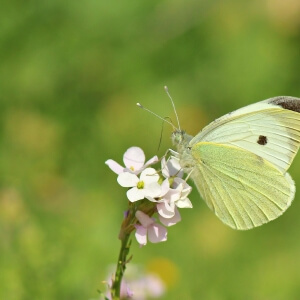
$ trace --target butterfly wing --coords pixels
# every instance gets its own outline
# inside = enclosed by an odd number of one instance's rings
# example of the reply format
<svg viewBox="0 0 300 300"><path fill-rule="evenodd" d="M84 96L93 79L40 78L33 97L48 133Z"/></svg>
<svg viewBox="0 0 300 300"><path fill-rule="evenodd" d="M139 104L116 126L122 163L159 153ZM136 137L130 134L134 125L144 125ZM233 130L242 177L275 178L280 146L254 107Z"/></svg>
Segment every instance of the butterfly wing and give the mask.
<svg viewBox="0 0 300 300"><path fill-rule="evenodd" d="M300 142L300 99L292 97L283 96L268 99L245 107L221 117L210 124L206 127L190 141L190 147L201 141L212 142L230 146L235 146L249 151L265 159L275 166L284 173L287 170L292 162L299 148Z"/></svg>
<svg viewBox="0 0 300 300"><path fill-rule="evenodd" d="M259 226L272 220L278 217L290 206L295 194L295 185L288 173L284 174L265 159L253 153L235 146L224 145L208 142L199 142L192 147L191 154L195 162L195 166L191 175L202 197L218 217L226 224L235 229L244 230Z"/></svg>

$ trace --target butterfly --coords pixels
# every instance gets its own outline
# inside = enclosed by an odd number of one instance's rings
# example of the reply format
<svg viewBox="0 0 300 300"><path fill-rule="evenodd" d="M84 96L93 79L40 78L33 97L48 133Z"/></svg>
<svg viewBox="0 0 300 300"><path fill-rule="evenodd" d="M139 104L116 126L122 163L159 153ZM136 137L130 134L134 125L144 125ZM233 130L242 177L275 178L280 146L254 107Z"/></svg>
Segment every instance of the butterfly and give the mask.
<svg viewBox="0 0 300 300"><path fill-rule="evenodd" d="M213 121L195 136L191 136L179 128L172 133L172 141L177 148L177 152L173 151L173 155L177 157L183 170L192 178L201 196L220 220L234 229L245 230L256 227L275 219L284 213L291 204L295 196L295 183L287 172L299 148L300 142L300 98L281 96L268 99L239 109Z"/></svg>

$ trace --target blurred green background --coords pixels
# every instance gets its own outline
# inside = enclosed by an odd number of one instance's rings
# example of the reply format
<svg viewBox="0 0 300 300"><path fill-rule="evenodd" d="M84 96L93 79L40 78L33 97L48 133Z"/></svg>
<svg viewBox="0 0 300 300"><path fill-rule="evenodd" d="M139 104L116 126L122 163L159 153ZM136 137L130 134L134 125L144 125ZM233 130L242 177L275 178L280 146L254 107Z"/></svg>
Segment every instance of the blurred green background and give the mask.
<svg viewBox="0 0 300 300"><path fill-rule="evenodd" d="M149 159L157 153L162 123L149 114L137 108L134 103L139 102L161 115L174 117L171 105L163 89L167 84L175 101L181 124L190 134L195 134L207 123L228 112L248 104L279 95L300 96L300 2L296 0L247 0L131 1L3 1L0 12L0 123L0 299L99 299L98 289L106 290L102 280L107 280L109 265L116 263L119 248L118 231L127 202L125 192L116 182L116 175L103 163L110 158L122 162L123 153L130 146L141 146ZM181 211L183 221L169 229L168 241L160 244L149 244L141 249L133 240L133 264L144 265L146 269L159 274L167 286L167 291L161 299L205 299L212 300L235 299L300 299L300 246L299 233L300 195L299 190L291 208L279 219L265 226L246 232L237 232L223 225L209 210L194 189L191 196L194 208ZM289 171L300 187L300 158L299 153ZM170 138L171 129L165 125L159 156L171 145Z"/></svg>

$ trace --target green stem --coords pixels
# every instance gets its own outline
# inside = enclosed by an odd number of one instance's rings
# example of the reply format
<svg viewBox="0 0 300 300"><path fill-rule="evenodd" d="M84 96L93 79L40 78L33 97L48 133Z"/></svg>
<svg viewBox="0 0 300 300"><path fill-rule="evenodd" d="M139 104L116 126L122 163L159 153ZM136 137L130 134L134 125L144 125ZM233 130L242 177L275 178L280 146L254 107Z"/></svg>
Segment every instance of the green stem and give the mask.
<svg viewBox="0 0 300 300"><path fill-rule="evenodd" d="M122 239L121 242L121 247L118 260L117 265L116 271L111 290L111 295L113 300L118 300L120 299L121 285L122 279L126 268L127 258L128 253L129 253L131 242L128 242L130 237L130 233L126 234L124 234Z"/></svg>
<svg viewBox="0 0 300 300"><path fill-rule="evenodd" d="M120 231L119 236L120 241L121 239L121 248L119 254L115 276L113 279L111 290L111 294L112 300L120 300L121 284L122 280L126 267L126 265L130 259L126 259L129 253L131 243L129 240L131 234L135 229L135 225L137 221L135 214L138 208L142 210L142 211L150 216L152 216L156 209L155 205L151 202L144 200L139 203L129 203L129 208L127 217L123 220Z"/></svg>

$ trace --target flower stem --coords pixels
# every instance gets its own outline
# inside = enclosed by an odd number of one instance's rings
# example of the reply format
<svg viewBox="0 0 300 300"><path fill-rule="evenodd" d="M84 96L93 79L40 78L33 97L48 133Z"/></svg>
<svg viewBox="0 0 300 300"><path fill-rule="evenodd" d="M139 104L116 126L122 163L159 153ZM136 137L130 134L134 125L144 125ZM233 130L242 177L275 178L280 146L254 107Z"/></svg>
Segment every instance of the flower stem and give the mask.
<svg viewBox="0 0 300 300"><path fill-rule="evenodd" d="M118 260L117 265L115 276L111 289L111 295L113 300L119 300L120 298L121 284L122 280L126 267L127 260L127 256L129 252L131 243L129 240L131 232L126 234L123 234L121 242L121 247Z"/></svg>
<svg viewBox="0 0 300 300"><path fill-rule="evenodd" d="M120 300L121 285L122 279L126 268L126 264L128 261L127 257L129 253L131 242L129 239L132 231L135 229L134 224L136 222L135 213L136 209L134 204L133 206L132 203L129 203L129 208L126 216L122 223L119 235L119 239L121 240L121 248L119 254L116 270L111 289L111 296L112 300Z"/></svg>
<svg viewBox="0 0 300 300"><path fill-rule="evenodd" d="M147 201L141 201L141 204L131 203L129 201L129 208L126 216L122 223L120 231L119 236L118 236L121 241L121 248L119 254L116 271L113 280L111 288L111 296L112 300L120 300L121 285L122 279L126 268L126 264L127 264L131 258L127 259L131 244L130 235L135 229L135 225L137 221L135 214L138 208L142 208L144 212L151 216L152 216L155 210L155 205L152 203L149 204Z"/></svg>

